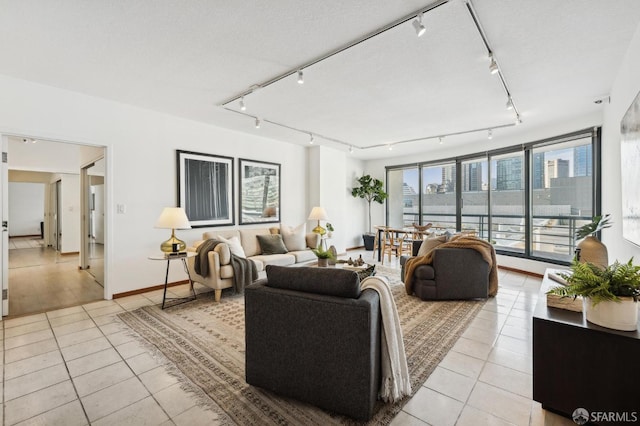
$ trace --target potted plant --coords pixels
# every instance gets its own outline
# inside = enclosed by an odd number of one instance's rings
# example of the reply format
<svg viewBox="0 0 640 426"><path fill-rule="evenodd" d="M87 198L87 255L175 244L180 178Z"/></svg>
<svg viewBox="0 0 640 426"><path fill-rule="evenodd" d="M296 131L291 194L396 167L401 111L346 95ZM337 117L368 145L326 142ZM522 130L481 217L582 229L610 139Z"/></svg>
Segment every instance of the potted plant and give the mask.
<svg viewBox="0 0 640 426"><path fill-rule="evenodd" d="M574 297L581 296L583 300L583 307L588 321L601 326L618 330L629 331L637 330L638 310L637 302L640 295L640 266L634 266L632 257L627 263L617 262L603 269L591 263L574 261L571 266L571 273L560 274L566 281L568 285L552 288L548 293L566 297Z"/></svg>
<svg viewBox="0 0 640 426"><path fill-rule="evenodd" d="M334 254L331 249L324 250L321 243L316 249L312 249L313 253L317 256L318 260L318 267L327 267L330 259L332 260L336 259Z"/></svg>
<svg viewBox="0 0 640 426"><path fill-rule="evenodd" d="M578 229L575 234L577 240L581 240L576 247L576 261L591 263L605 269L608 264L608 254L606 246L594 235L602 230L611 226L609 214L602 216L595 216L590 223L586 224Z"/></svg>
<svg viewBox="0 0 640 426"><path fill-rule="evenodd" d="M371 203L374 201L381 204L388 198L388 194L383 190L383 183L380 179L373 178L369 175L362 175L358 180L359 186L352 188L352 196L355 198L361 198L366 200L368 204L368 233L363 234L363 238L365 249L369 251L373 250L374 242L375 237L371 230Z"/></svg>

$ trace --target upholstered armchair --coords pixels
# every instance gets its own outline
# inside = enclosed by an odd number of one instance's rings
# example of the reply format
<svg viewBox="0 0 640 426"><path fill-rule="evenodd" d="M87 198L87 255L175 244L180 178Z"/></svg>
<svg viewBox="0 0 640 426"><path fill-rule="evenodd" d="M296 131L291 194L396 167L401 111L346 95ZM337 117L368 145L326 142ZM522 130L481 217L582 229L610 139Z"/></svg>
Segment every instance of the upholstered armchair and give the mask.
<svg viewBox="0 0 640 426"><path fill-rule="evenodd" d="M289 397L315 405L326 410L365 421L372 417L380 385L380 348L381 318L378 292L369 289L361 291L356 272L333 268L327 268L267 266L267 279L260 280L245 289L246 382L250 384Z"/></svg>

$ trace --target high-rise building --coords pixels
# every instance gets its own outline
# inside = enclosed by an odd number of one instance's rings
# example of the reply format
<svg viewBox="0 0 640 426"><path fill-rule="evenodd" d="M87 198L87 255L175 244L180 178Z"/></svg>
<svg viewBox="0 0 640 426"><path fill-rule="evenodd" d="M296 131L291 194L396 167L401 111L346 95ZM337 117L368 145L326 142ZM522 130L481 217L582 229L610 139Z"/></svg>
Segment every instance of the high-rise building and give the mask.
<svg viewBox="0 0 640 426"><path fill-rule="evenodd" d="M546 162L545 179L545 187L550 189L551 185L551 178L560 178L569 177L569 160L557 158L553 160L549 160Z"/></svg>
<svg viewBox="0 0 640 426"><path fill-rule="evenodd" d="M513 157L501 159L496 161L496 190L519 190L523 189L523 160L521 156Z"/></svg>
<svg viewBox="0 0 640 426"><path fill-rule="evenodd" d="M573 150L574 157L573 166L573 172L574 177L581 176L592 176L592 145L589 144L576 147Z"/></svg>
<svg viewBox="0 0 640 426"><path fill-rule="evenodd" d="M533 170L532 177L533 189L541 189L545 188L545 177L544 156L544 152L538 153L533 153Z"/></svg>
<svg viewBox="0 0 640 426"><path fill-rule="evenodd" d="M451 192L455 191L456 175L456 166L454 165L442 166L442 188L440 192Z"/></svg>
<svg viewBox="0 0 640 426"><path fill-rule="evenodd" d="M482 191L482 162L472 162L470 163L466 163L462 165L462 191Z"/></svg>

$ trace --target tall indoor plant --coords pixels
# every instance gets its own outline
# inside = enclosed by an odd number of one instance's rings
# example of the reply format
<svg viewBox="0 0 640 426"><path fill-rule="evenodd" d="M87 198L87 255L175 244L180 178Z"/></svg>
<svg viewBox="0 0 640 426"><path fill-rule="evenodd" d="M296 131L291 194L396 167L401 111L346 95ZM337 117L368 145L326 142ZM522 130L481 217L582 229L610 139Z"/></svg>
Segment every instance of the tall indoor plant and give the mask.
<svg viewBox="0 0 640 426"><path fill-rule="evenodd" d="M587 320L595 324L614 329L626 331L636 330L638 318L638 307L637 303L640 296L640 266L633 265L633 257L626 263L617 262L604 268L588 262L580 262L576 260L571 264L571 273L560 274L566 281L568 285L552 288L548 293L566 297L582 296L584 302L583 306Z"/></svg>
<svg viewBox="0 0 640 426"><path fill-rule="evenodd" d="M363 234L363 238L366 250L373 250L374 236L371 229L371 203L374 202L381 204L388 198L388 194L383 190L383 183L380 179L373 178L369 175L364 175L357 179L359 186L352 188L352 196L355 198L361 198L366 200L368 204L368 233Z"/></svg>

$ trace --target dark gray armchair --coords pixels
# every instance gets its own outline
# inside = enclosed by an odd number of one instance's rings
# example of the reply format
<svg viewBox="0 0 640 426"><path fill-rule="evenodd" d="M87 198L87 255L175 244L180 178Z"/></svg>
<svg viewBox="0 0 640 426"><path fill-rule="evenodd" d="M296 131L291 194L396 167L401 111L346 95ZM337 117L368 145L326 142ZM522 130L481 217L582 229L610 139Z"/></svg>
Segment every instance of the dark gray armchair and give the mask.
<svg viewBox="0 0 640 426"><path fill-rule="evenodd" d="M412 281L414 294L424 300L472 299L477 298L487 298L489 294L489 281L490 267L478 251L467 248L435 248L432 265L420 265L415 269ZM401 264L401 278L404 283L405 273L405 265L409 257L403 255L400 260Z"/></svg>
<svg viewBox="0 0 640 426"><path fill-rule="evenodd" d="M333 268L283 267L269 265L266 270L268 279L259 280L245 289L246 353L246 381L250 384L315 405L326 410L361 420L368 420L372 417L380 385L380 343L381 321L378 293L372 290L361 291L356 272Z"/></svg>

